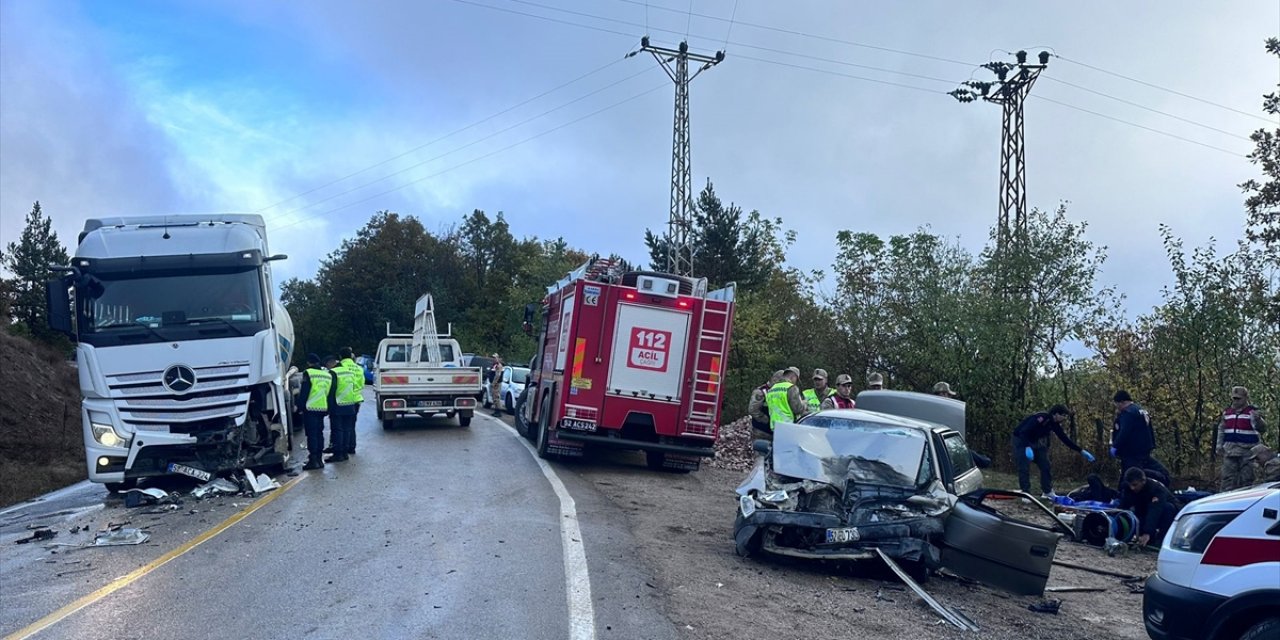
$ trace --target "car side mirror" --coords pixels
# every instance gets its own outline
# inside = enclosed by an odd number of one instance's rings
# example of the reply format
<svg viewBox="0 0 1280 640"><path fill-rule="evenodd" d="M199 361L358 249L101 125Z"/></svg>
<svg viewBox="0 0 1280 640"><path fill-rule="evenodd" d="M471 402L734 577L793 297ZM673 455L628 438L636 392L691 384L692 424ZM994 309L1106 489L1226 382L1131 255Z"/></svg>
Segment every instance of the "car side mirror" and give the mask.
<svg viewBox="0 0 1280 640"><path fill-rule="evenodd" d="M763 439L756 439L753 443L753 449L754 451L763 455L770 455L772 446L770 441Z"/></svg>

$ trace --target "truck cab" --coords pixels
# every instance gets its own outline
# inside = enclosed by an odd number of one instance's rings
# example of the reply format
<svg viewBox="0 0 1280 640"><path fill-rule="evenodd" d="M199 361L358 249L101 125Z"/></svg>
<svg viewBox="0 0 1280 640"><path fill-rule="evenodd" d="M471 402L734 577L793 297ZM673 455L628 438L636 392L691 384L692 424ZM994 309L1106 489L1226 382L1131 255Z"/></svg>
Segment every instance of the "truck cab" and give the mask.
<svg viewBox="0 0 1280 640"><path fill-rule="evenodd" d="M177 473L206 478L224 470L283 465L289 458L292 411L286 371L292 354L293 330L291 320L274 295L270 263L285 257L269 254L264 221L258 215L218 215L210 216L150 216L87 220L66 275L50 283L48 293L50 326L74 338L82 399L81 413L89 479L119 491L142 478Z"/></svg>

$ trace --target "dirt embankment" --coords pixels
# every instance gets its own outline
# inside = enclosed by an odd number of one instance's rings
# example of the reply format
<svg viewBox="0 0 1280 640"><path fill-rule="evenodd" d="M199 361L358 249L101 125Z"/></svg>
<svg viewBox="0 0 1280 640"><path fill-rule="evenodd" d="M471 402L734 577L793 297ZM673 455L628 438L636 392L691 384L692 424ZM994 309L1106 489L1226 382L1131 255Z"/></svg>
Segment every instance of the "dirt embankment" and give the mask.
<svg viewBox="0 0 1280 640"><path fill-rule="evenodd" d="M77 372L61 353L44 345L0 331L0 404L0 506L5 506L75 482L86 477Z"/></svg>

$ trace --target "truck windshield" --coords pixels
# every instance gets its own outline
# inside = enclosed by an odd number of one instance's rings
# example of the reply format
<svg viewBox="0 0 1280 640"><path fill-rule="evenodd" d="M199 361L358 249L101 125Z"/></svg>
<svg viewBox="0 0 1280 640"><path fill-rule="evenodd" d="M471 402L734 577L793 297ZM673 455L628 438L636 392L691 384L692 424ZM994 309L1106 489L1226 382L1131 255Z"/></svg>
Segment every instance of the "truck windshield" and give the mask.
<svg viewBox="0 0 1280 640"><path fill-rule="evenodd" d="M76 290L79 331L81 339L98 346L129 343L228 337L252 335L267 327L269 318L265 309L260 276L256 268L233 271L199 272L160 275L154 274L111 273L92 276L91 283Z"/></svg>

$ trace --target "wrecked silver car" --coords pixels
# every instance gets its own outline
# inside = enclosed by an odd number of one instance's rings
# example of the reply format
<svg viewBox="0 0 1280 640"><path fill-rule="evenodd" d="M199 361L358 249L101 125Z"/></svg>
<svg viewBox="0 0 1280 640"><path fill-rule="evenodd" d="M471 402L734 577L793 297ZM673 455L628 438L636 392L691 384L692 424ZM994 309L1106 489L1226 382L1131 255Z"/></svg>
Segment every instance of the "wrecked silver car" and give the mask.
<svg viewBox="0 0 1280 640"><path fill-rule="evenodd" d="M924 578L930 570L945 566L959 574L1019 593L1042 593L1059 536L1053 531L1004 517L981 504L983 478L963 437L963 402L906 392L878 391L859 394L858 405L880 408L824 411L776 426L773 442L757 441L756 448L763 455L750 475L738 488L738 511L734 529L736 551L745 557L757 553L821 560L864 560L878 558L877 549L895 560L916 577ZM950 424L926 421L922 416Z"/></svg>

